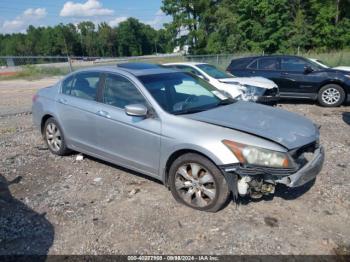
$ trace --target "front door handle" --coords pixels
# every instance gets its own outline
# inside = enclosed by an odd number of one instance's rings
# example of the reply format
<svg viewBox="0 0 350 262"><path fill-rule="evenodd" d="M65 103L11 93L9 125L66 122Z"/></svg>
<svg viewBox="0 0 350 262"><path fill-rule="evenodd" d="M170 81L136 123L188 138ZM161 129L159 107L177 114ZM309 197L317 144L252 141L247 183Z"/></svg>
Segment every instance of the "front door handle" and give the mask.
<svg viewBox="0 0 350 262"><path fill-rule="evenodd" d="M61 99L58 99L58 102L62 104L66 104L65 105L69 102L65 99L63 98L59 98Z"/></svg>
<svg viewBox="0 0 350 262"><path fill-rule="evenodd" d="M96 114L103 117L110 118L111 118L110 114L108 112L101 110L99 110L99 112L98 110Z"/></svg>

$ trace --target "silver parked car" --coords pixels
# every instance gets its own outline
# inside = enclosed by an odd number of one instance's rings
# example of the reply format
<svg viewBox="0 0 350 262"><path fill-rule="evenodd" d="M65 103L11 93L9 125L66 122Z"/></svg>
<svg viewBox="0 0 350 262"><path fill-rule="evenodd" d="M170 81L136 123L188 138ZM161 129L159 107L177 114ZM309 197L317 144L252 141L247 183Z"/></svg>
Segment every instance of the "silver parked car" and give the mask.
<svg viewBox="0 0 350 262"><path fill-rule="evenodd" d="M230 196L249 195L256 197L273 193L276 184L282 184L292 187L300 186L314 179L321 169L324 161L324 150L319 144L319 130L311 121L299 115L271 107L248 102L234 100L227 97L207 82L191 74L163 68L137 69L119 68L113 66L88 69L72 73L52 87L41 89L33 98L33 121L40 130L51 152L58 155L65 155L71 150L81 152L151 176L160 180L169 188L177 201L196 209L215 212L225 205Z"/></svg>

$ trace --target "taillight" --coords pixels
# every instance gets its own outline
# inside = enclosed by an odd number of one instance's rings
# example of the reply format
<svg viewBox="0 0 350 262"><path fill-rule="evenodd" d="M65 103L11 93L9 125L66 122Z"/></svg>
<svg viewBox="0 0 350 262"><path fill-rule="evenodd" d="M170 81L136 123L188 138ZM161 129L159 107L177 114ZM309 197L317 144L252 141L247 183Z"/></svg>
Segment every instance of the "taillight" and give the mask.
<svg viewBox="0 0 350 262"><path fill-rule="evenodd" d="M38 96L36 93L34 96L33 94L32 101L33 103L36 102L36 101L38 97Z"/></svg>

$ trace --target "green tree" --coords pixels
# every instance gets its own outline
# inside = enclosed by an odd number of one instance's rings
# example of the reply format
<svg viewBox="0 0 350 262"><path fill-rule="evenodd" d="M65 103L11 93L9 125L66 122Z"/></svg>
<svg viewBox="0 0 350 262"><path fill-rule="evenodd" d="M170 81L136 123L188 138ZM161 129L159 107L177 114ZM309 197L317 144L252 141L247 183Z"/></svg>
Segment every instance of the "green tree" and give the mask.
<svg viewBox="0 0 350 262"><path fill-rule="evenodd" d="M104 56L110 56L108 57L116 56L117 42L116 35L116 31L111 28L107 23L102 23L98 25L97 36L98 47L99 51L99 55Z"/></svg>

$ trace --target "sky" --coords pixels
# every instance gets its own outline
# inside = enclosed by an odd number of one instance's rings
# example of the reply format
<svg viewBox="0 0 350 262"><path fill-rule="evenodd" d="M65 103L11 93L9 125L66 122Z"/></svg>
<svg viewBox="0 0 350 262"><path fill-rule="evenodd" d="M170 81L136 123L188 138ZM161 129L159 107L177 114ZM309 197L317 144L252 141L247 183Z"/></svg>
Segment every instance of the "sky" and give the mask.
<svg viewBox="0 0 350 262"><path fill-rule="evenodd" d="M81 21L91 21L95 23L106 22L112 26L117 26L120 22L125 20L129 17L133 17L138 19L142 22L150 25L156 29L162 28L163 23L169 22L171 18L167 16L160 10L161 4L161 0L0 0L0 34L19 32L25 32L28 25L41 26L52 26L61 23L71 23L75 24Z"/></svg>

